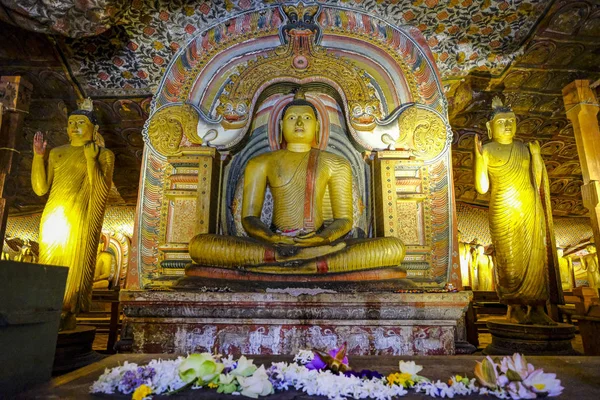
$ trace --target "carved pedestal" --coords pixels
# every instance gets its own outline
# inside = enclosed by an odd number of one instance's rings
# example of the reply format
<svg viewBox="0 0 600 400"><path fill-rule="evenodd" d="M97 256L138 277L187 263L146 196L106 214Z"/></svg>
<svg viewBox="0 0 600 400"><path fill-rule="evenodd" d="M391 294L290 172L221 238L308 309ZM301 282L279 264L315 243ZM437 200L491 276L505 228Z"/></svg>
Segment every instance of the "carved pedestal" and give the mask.
<svg viewBox="0 0 600 400"><path fill-rule="evenodd" d="M483 354L494 355L511 355L515 353L519 353L527 355L574 355L578 354L572 347L571 342L575 335L575 326L568 324L560 323L554 326L542 325L524 325L509 323L502 319L488 321L487 326L492 336L492 343L486 347Z"/></svg>
<svg viewBox="0 0 600 400"><path fill-rule="evenodd" d="M79 325L73 330L62 331L58 333L58 336L54 361L53 370L53 375L58 375L78 369L98 361L106 357L92 350L92 346L95 338L96 328L91 326Z"/></svg>
<svg viewBox="0 0 600 400"><path fill-rule="evenodd" d="M422 293L416 294L387 292L375 293L338 293L331 290L306 289L267 289L266 293L177 292L121 291L121 302L125 315L124 330L132 341L132 351L140 353L181 353L209 351L225 354L293 354L300 349L329 349L347 342L350 355L416 355L455 354L456 323L464 315L469 299L467 293Z"/></svg>

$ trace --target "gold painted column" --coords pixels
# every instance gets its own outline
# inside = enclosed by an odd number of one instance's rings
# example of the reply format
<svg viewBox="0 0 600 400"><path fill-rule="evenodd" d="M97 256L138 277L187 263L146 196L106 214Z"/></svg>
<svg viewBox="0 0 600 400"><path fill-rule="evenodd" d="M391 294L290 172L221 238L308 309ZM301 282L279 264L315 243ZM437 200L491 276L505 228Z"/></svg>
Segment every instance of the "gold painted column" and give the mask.
<svg viewBox="0 0 600 400"><path fill-rule="evenodd" d="M589 80L577 80L563 88L563 98L568 119L572 122L584 183L581 188L584 206L589 210L595 243L600 243L600 131L597 116L599 109L598 102L594 92L590 87Z"/></svg>
<svg viewBox="0 0 600 400"><path fill-rule="evenodd" d="M20 76L4 76L0 78L0 238L3 242L6 227L6 223L8 215L8 205L4 195L4 188L6 180L11 171L14 157L17 152L16 150L17 142L24 118L28 112L31 96L32 86L27 80Z"/></svg>

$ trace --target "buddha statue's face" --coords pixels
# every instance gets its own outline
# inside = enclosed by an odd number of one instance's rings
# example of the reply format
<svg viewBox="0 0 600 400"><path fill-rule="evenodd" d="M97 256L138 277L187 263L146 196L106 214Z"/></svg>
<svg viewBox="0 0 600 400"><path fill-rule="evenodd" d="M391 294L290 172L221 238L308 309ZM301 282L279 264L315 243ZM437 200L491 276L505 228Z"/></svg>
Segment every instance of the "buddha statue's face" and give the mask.
<svg viewBox="0 0 600 400"><path fill-rule="evenodd" d="M301 143L310 145L315 138L319 130L319 123L311 106L305 105L299 105L297 106L292 106L287 109L283 118L281 127L284 138L288 144Z"/></svg>
<svg viewBox="0 0 600 400"><path fill-rule="evenodd" d="M85 115L71 115L68 119L67 133L72 144L76 145L80 143L83 144L89 142L93 140L94 134L96 127Z"/></svg>
<svg viewBox="0 0 600 400"><path fill-rule="evenodd" d="M486 124L487 127L492 139L500 143L510 143L515 135L516 131L516 115L512 112L503 112L495 115L493 119Z"/></svg>

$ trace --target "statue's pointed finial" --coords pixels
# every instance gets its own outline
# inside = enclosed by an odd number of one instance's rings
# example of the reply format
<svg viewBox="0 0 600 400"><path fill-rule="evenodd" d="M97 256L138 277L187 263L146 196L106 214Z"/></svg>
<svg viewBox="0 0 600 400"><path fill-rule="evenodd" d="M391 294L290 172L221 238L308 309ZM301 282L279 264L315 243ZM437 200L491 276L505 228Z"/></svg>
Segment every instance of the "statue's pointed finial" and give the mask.
<svg viewBox="0 0 600 400"><path fill-rule="evenodd" d="M94 108L92 99L89 97L88 97L77 103L80 110L88 111L89 112L93 112Z"/></svg>
<svg viewBox="0 0 600 400"><path fill-rule="evenodd" d="M492 100L492 108L495 109L500 107L504 107L504 105L502 101L499 96L494 96Z"/></svg>
<svg viewBox="0 0 600 400"><path fill-rule="evenodd" d="M513 112L512 108L508 105L504 105L503 102L499 96L494 96L492 100L492 118L491 116L492 120L496 114L503 113L509 113Z"/></svg>
<svg viewBox="0 0 600 400"><path fill-rule="evenodd" d="M295 93L294 96L294 100L306 100L306 96L305 93L306 93L305 89L301 88L298 88Z"/></svg>

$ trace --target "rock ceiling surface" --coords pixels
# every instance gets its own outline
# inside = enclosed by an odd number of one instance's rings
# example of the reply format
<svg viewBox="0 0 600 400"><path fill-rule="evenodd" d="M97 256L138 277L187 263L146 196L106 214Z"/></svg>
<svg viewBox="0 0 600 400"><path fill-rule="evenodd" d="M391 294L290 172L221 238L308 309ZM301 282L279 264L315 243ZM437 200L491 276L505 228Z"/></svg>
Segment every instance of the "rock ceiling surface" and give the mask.
<svg viewBox="0 0 600 400"><path fill-rule="evenodd" d="M50 146L66 144L66 114L74 109L78 95L93 96L100 119L101 131L107 146L116 153L115 186L118 192L113 202L135 204L143 144L141 131L148 114L151 97L168 63L180 47L206 27L249 9L272 6L276 1L228 0L210 2L175 0L98 0L78 1L0 0L0 73L25 75L34 85L33 99L19 146L21 153L6 189L15 212L40 209L46 200L33 195L29 180L32 136L38 130L48 132ZM563 110L561 88L575 79L598 80L600 75L600 2L567 0L334 0L321 2L354 8L374 14L393 24L416 26L423 32L434 54L449 97L451 123L455 131L454 160L457 200L485 206L487 198L474 193L471 170L473 134L484 135L492 97L497 93L503 95L519 115L518 135L525 140L540 139L552 182L552 197L556 215L577 216L585 214L580 195L581 175L572 130Z"/></svg>

